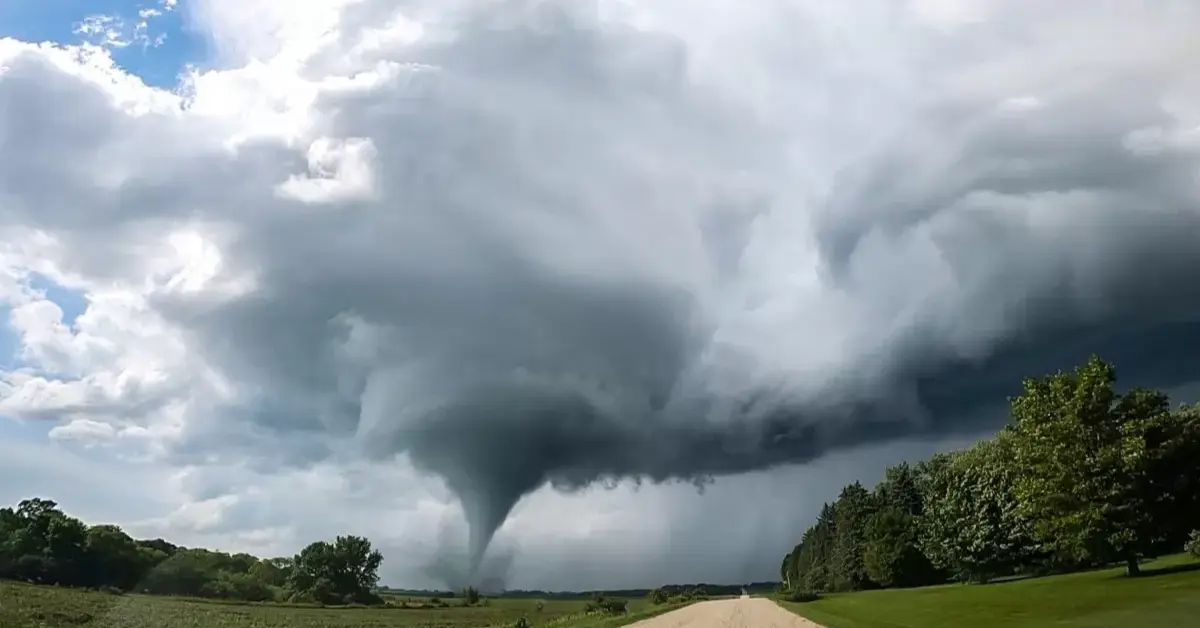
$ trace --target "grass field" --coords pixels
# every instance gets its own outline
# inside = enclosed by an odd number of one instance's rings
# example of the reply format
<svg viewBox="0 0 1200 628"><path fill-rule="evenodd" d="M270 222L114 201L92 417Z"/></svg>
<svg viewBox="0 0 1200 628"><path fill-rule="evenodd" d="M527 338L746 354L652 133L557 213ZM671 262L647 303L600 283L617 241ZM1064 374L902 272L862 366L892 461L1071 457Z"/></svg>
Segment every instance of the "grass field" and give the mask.
<svg viewBox="0 0 1200 628"><path fill-rule="evenodd" d="M786 608L829 628L1019 628L1051 626L1065 628L1178 628L1200 625L1200 563L1184 556L1175 556L1145 564L1143 578L1123 577L1124 568L983 585L951 585L904 590L892 590L833 595L815 602L804 604L782 603Z"/></svg>
<svg viewBox="0 0 1200 628"><path fill-rule="evenodd" d="M651 607L645 600L629 600L629 614L619 617L579 617L587 601L548 600L541 611L536 610L537 599L491 599L488 606L409 609L394 607L366 608L320 608L296 606L240 604L136 595L120 596L97 592L0 582L0 628L482 628L511 625L524 616L533 628L612 628L678 607Z"/></svg>

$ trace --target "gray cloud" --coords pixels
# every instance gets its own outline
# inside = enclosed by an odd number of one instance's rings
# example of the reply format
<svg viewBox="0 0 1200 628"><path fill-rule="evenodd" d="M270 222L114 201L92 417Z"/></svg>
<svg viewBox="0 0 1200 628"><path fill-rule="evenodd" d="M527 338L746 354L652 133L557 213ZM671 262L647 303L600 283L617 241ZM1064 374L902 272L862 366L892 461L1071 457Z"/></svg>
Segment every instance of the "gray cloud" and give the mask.
<svg viewBox="0 0 1200 628"><path fill-rule="evenodd" d="M1119 25L1093 3L980 5L990 20L953 26L882 4L820 12L814 3L768 3L758 10L719 5L708 23L696 22L691 5L664 4L646 29L596 11L603 3L513 3L500 11L457 2L419 43L354 51L365 31L402 7L419 16L439 10L423 3L366 3L345 16L338 45L311 55L304 74L321 78L395 61L378 87L321 91L312 109L319 135L371 139L375 169L373 193L314 208L277 195L272 186L306 168L302 152L268 139L231 154L206 139L202 125L123 120L86 130L93 156L122 137L158 134L184 146L166 155L138 148L128 160L148 168L106 199L102 216L76 219L54 195L75 196L83 176L55 188L29 187L51 165L0 168L6 192L26 201L5 210L79 238L99 228L128 236L183 217L220 228L225 268L254 275L256 291L216 302L206 294L156 296L155 309L186 331L189 347L236 385L238 396L188 427L173 453L181 460L201 459L236 435L245 455L278 444L259 464L301 465L346 454L345 441L376 461L401 456L445 481L460 498L471 527L468 553L474 566L521 498L544 485L575 491L601 480L693 481L811 461L835 452L905 438L956 439L997 427L997 408L1027 374L1068 366L1095 351L1115 361L1128 382L1177 387L1199 380L1192 342L1200 338L1199 151L1178 138L1200 119L1195 74L1179 60L1200 20L1183 2L1139 10L1112 1ZM0 129L16 134L54 121L31 105L1 109ZM429 574L460 579L452 553L436 558ZM4 84L0 104L47 94ZM1108 35L1127 32L1132 52L1117 57ZM75 264L88 264L100 249L81 245ZM38 214L29 208L51 205L62 213Z"/></svg>

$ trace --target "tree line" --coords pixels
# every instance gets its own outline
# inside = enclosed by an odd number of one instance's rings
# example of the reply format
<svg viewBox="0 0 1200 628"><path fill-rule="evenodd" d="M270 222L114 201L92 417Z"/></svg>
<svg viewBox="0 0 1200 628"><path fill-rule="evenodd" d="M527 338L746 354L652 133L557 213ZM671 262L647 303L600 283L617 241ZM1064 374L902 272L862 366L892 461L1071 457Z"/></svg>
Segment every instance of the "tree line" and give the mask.
<svg viewBox="0 0 1200 628"><path fill-rule="evenodd" d="M1114 367L1095 356L1076 369L1024 380L1021 394L1010 400L1010 420L1000 433L965 450L937 455L916 465L902 464L887 469L884 479L872 491L857 482L845 487L833 503L826 504L781 565L782 587L800 602L821 592L932 585L949 581L982 582L1009 576L1060 573L1120 563L1132 577L1140 573L1140 560L1181 551L1194 528L1200 528L1200 405L1172 408L1167 395L1140 387L1118 395Z"/></svg>
<svg viewBox="0 0 1200 628"><path fill-rule="evenodd" d="M256 601L282 601L327 604L378 604L384 601L375 593L382 557L364 537L342 535L331 541L314 542L294 556L262 559L245 553L231 553L177 546L161 539L135 540L116 525L89 525L63 512L53 500L35 498L22 501L17 507L0 508L0 578L32 583L105 589L110 591Z"/></svg>

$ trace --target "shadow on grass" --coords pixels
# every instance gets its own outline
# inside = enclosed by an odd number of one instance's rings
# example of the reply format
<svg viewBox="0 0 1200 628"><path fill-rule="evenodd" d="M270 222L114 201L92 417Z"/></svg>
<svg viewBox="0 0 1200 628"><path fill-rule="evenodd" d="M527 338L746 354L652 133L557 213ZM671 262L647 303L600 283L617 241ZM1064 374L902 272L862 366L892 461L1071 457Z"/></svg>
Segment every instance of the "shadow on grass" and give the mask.
<svg viewBox="0 0 1200 628"><path fill-rule="evenodd" d="M1160 576L1181 573L1196 571L1200 571L1200 561L1195 562L1170 565L1160 567L1143 569L1138 577L1140 578ZM1121 577L1125 577L1123 573Z"/></svg>
<svg viewBox="0 0 1200 628"><path fill-rule="evenodd" d="M985 586L1010 583L1047 577L1055 574L1018 574L994 578L985 582L971 583L963 583L973 586Z"/></svg>

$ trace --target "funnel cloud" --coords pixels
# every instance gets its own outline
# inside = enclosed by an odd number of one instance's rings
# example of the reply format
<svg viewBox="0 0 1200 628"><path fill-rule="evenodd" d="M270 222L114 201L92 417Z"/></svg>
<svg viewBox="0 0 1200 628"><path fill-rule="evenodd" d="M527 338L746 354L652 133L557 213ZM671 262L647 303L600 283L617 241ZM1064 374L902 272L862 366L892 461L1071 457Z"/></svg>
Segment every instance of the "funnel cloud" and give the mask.
<svg viewBox="0 0 1200 628"><path fill-rule="evenodd" d="M186 225L200 250L191 277L150 293L145 303L195 364L182 387L200 392L165 451L175 460L199 463L221 442L262 464L301 467L336 459L401 460L442 481L459 499L470 530L465 558L443 553L426 572L449 583L477 580L489 545L522 498L547 485L563 491L623 482L707 482L905 439L961 439L995 430L1021 377L1073 365L1094 352L1116 363L1124 383L1183 390L1200 380L1200 75L1195 70L1200 7L1191 2L961 2L912 1L715 3L699 13L690 1L441 2L359 0L319 18L265 13L250 21L231 3L201 2L194 16L221 52L218 68L199 73L179 103L142 113L30 51L0 54L0 136L10 146L41 146L39 155L0 155L0 199L0 221L57 237L63 276L123 277L136 262L130 254L102 254L92 241L161 242L165 225ZM66 97L90 121L75 161L53 159L54 100ZM178 391L165 386L140 407L162 410ZM92 197L93 214L63 200L78 192Z"/></svg>

